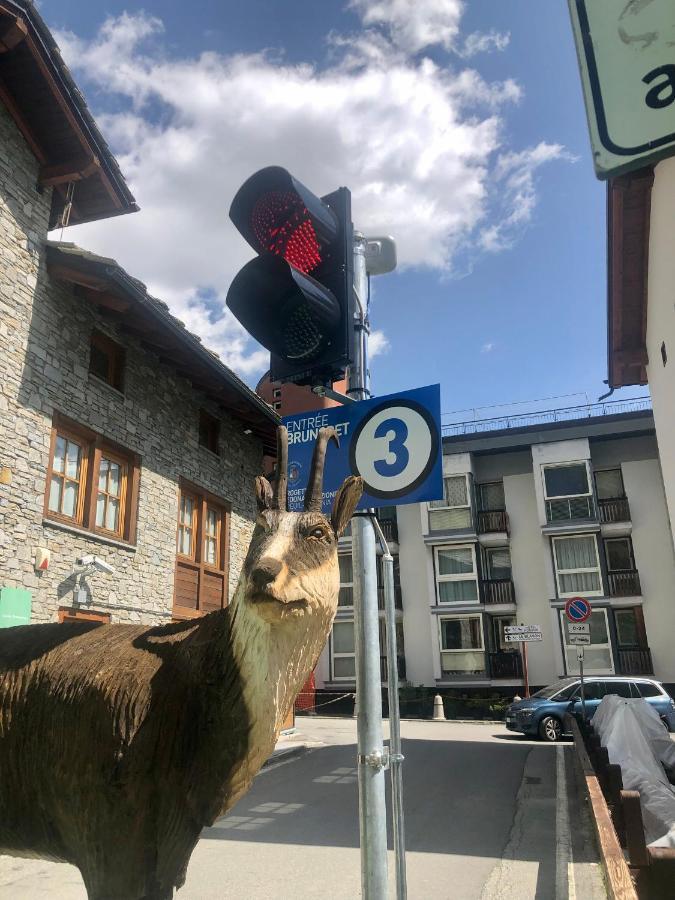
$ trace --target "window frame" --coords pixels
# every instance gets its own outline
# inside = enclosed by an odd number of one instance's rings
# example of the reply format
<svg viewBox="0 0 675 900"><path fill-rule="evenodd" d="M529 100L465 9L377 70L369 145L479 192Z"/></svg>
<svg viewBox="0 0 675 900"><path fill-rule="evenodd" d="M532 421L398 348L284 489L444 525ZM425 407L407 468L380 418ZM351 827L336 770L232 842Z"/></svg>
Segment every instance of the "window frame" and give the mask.
<svg viewBox="0 0 675 900"><path fill-rule="evenodd" d="M605 500L608 501L626 499L625 485L623 477L623 471L621 466L611 466L592 470L596 495L599 501ZM621 494L615 497L601 497L598 489L597 476L609 472L615 472L618 471L620 476L622 490Z"/></svg>
<svg viewBox="0 0 675 900"><path fill-rule="evenodd" d="M75 527L92 534L110 538L133 546L136 542L141 461L140 456L56 411L52 420L43 512L43 518L48 521L55 521ZM49 509L49 495L53 471L54 455L58 436L62 436L79 444L82 448L82 459L81 488L78 498L78 513L76 517L68 517ZM120 516L117 532L96 525L96 506L100 465L102 456L126 466L126 479L124 494L120 496Z"/></svg>
<svg viewBox="0 0 675 900"><path fill-rule="evenodd" d="M494 479L490 481L482 482L476 484L477 502L479 512L506 512L504 484L503 479ZM489 508L484 505L483 489L495 485L500 485L502 494L504 500L501 506L493 508Z"/></svg>
<svg viewBox="0 0 675 900"><path fill-rule="evenodd" d="M484 562L482 576L485 581L513 581L513 569L511 555L511 549L509 545L501 545L503 546L483 547L483 556ZM491 558L494 553L505 551L509 554L509 575L507 579L500 578L496 578L493 573Z"/></svg>
<svg viewBox="0 0 675 900"><path fill-rule="evenodd" d="M456 530L461 531L473 528L472 498L471 493L471 484L469 478L469 473L455 473L442 476L443 487L443 500L429 501L427 505L429 528L430 533L434 531L439 532ZM468 512L468 521L467 525L457 529L432 528L432 513L449 510L464 510L465 508ZM466 503L457 505L449 505L446 500L445 483L448 479L463 478L465 483ZM443 506L439 505L441 502L445 502Z"/></svg>
<svg viewBox="0 0 675 900"><path fill-rule="evenodd" d="M566 500L583 497L593 497L593 483L591 477L591 473L589 464L587 460L579 460L561 463L541 464L544 495L544 500ZM546 479L546 471L551 469L560 468L570 468L579 466L584 466L586 471L587 489L588 492L553 496L548 495Z"/></svg>
<svg viewBox="0 0 675 900"><path fill-rule="evenodd" d="M355 620L352 618L336 618L333 622L330 635L330 677L332 682L345 682L354 683L356 675L345 675L339 676L335 675L335 671L334 662L335 658L353 658L355 663L355 659L356 653L355 648L356 644L355 635ZM353 641L354 650L351 652L338 652L334 650L335 644L333 631L336 625L349 625L350 623L352 627Z"/></svg>
<svg viewBox="0 0 675 900"><path fill-rule="evenodd" d="M126 360L126 349L120 344L106 334L94 328L90 335L89 347L90 351L88 373L95 378L122 394L124 393L124 379ZM108 372L105 378L91 370L91 347L95 347L101 352L108 356Z"/></svg>
<svg viewBox="0 0 675 900"><path fill-rule="evenodd" d="M462 604L473 605L480 605L481 601L480 595L476 546L472 543L440 545L433 547L434 557L434 575L437 606L447 608ZM440 552L467 548L471 550L473 565L473 576L463 574L445 575L440 574L439 556ZM476 600L444 601L440 600L440 583L472 580L476 587Z"/></svg>
<svg viewBox="0 0 675 900"><path fill-rule="evenodd" d="M339 592L344 588L351 588L352 604L341 604L339 601L339 593L338 596L338 609L353 609L354 605L354 589L353 566L353 557L351 552L338 553L338 566L340 557L350 558L352 565L352 582L342 581L340 572Z"/></svg>
<svg viewBox="0 0 675 900"><path fill-rule="evenodd" d="M124 535L126 518L126 506L128 501L129 487L129 480L131 473L131 460L111 450L103 443L100 447L95 448L94 455L94 462L96 478L91 477L93 526L96 533L104 534L122 540ZM119 521L117 530L108 529L105 525L105 512L103 526L96 523L98 495L102 493L99 489L100 465L103 458L115 463L120 467ZM106 497L113 496L105 492ZM108 507L106 502L106 513Z"/></svg>
<svg viewBox="0 0 675 900"><path fill-rule="evenodd" d="M176 540L172 613L174 620L185 620L199 617L213 610L205 610L203 594L205 575L212 574L223 577L222 608L226 608L229 603L229 567L231 503L181 477L179 481L177 495ZM191 544L191 555L187 556L179 552L178 539L180 524L181 500L184 495L191 496L195 502L193 509L193 536ZM187 606L177 603L178 585L178 571L181 566L185 569L196 569L198 581L196 607ZM206 540L205 523L209 507L220 514L218 528L217 561L214 565L206 561Z"/></svg>
<svg viewBox="0 0 675 900"><path fill-rule="evenodd" d="M453 615L441 615L437 616L438 639L439 643L440 665L441 678L459 678L463 677L461 674L445 672L443 668L443 653L463 653L474 652L483 654L483 673L487 674L487 665L483 616L482 612L472 613L461 613ZM461 620L463 619L478 619L479 625L480 647L473 648L460 648L444 649L443 644L443 633L442 622L449 620ZM476 677L474 673L467 673L466 677Z"/></svg>
<svg viewBox="0 0 675 900"><path fill-rule="evenodd" d="M552 553L557 592L559 598L564 599L577 596L581 593L585 596L604 597L603 575L601 566L596 532L588 533L552 536ZM559 569L556 551L556 543L580 538L593 540L597 567L587 567L576 569ZM561 587L560 576L579 573L591 573L597 572L599 583L599 590L579 590L563 591Z"/></svg>
<svg viewBox="0 0 675 900"><path fill-rule="evenodd" d="M614 650L612 644L612 637L609 625L608 607L595 607L592 612L593 615L603 613L605 621L605 629L607 637L607 642L601 644L597 643L588 645L589 647L593 647L601 649L608 649L610 664L609 669L592 669L584 666L585 675L594 676L594 680L602 680L602 675L615 675L616 669L614 654ZM561 639L565 669L573 677L579 677L574 673L570 673L567 652L569 650L578 651L578 645L566 644L566 637L567 633L565 627L566 617L564 609L559 609L559 618Z"/></svg>
<svg viewBox="0 0 675 900"><path fill-rule="evenodd" d="M605 554L605 558L608 574L631 572L636 572L634 552L631 537L629 536L619 536L615 537L608 537L603 539L603 547ZM630 563L630 568L626 569L619 569L610 567L610 555L608 549L608 544L615 543L622 542L626 543L628 547Z"/></svg>

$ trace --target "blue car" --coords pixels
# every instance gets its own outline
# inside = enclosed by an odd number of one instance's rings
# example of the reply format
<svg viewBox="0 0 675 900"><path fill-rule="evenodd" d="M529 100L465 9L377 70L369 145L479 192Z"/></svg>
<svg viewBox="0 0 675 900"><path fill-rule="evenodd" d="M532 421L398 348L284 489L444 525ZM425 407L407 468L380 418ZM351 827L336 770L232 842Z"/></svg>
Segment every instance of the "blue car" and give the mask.
<svg viewBox="0 0 675 900"><path fill-rule="evenodd" d="M551 742L559 740L563 733L563 721L566 713L581 714L580 682L578 677L568 677L538 691L529 698L514 702L506 710L506 726L509 730ZM659 682L652 679L635 677L591 676L584 679L584 699L587 718L591 719L603 697L609 693L628 698L644 698L655 708L669 731L675 731L675 702Z"/></svg>

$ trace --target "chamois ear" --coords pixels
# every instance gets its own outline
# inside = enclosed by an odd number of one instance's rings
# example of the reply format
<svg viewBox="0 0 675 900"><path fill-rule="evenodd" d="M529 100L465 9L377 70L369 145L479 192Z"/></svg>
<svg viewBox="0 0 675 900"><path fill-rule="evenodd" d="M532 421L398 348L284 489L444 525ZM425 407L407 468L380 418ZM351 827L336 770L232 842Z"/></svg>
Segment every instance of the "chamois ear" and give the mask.
<svg viewBox="0 0 675 900"><path fill-rule="evenodd" d="M334 499L331 515L331 522L334 532L338 536L343 532L346 527L363 492L363 481L361 477L355 476L351 476L346 479L338 490Z"/></svg>
<svg viewBox="0 0 675 900"><path fill-rule="evenodd" d="M273 491L269 481L263 476L257 476L255 480L255 490L257 506L259 511L270 509L272 507Z"/></svg>

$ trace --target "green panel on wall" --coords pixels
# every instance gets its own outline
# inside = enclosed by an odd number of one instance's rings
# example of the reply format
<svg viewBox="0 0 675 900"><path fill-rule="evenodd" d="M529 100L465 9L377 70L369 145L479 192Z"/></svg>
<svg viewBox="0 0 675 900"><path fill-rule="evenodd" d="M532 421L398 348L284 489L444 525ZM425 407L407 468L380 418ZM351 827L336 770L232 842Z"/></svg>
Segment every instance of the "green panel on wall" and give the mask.
<svg viewBox="0 0 675 900"><path fill-rule="evenodd" d="M21 588L0 588L0 628L3 628L22 625L30 623L32 600L32 595L29 590Z"/></svg>

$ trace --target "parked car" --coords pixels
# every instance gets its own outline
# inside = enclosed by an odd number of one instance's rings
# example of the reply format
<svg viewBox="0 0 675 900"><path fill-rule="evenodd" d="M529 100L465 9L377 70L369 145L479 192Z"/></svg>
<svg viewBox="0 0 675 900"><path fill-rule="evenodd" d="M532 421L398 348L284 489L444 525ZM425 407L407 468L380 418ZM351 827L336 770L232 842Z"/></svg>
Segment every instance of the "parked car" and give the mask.
<svg viewBox="0 0 675 900"><path fill-rule="evenodd" d="M578 677L568 677L538 691L529 698L512 703L506 710L506 727L510 730L551 742L559 740L563 733L563 724L565 713L581 714L580 681ZM675 731L675 702L659 682L649 678L608 676L600 677L591 676L584 679L584 700L587 718L591 718L605 694L614 694L628 698L644 698L656 709L668 730Z"/></svg>

